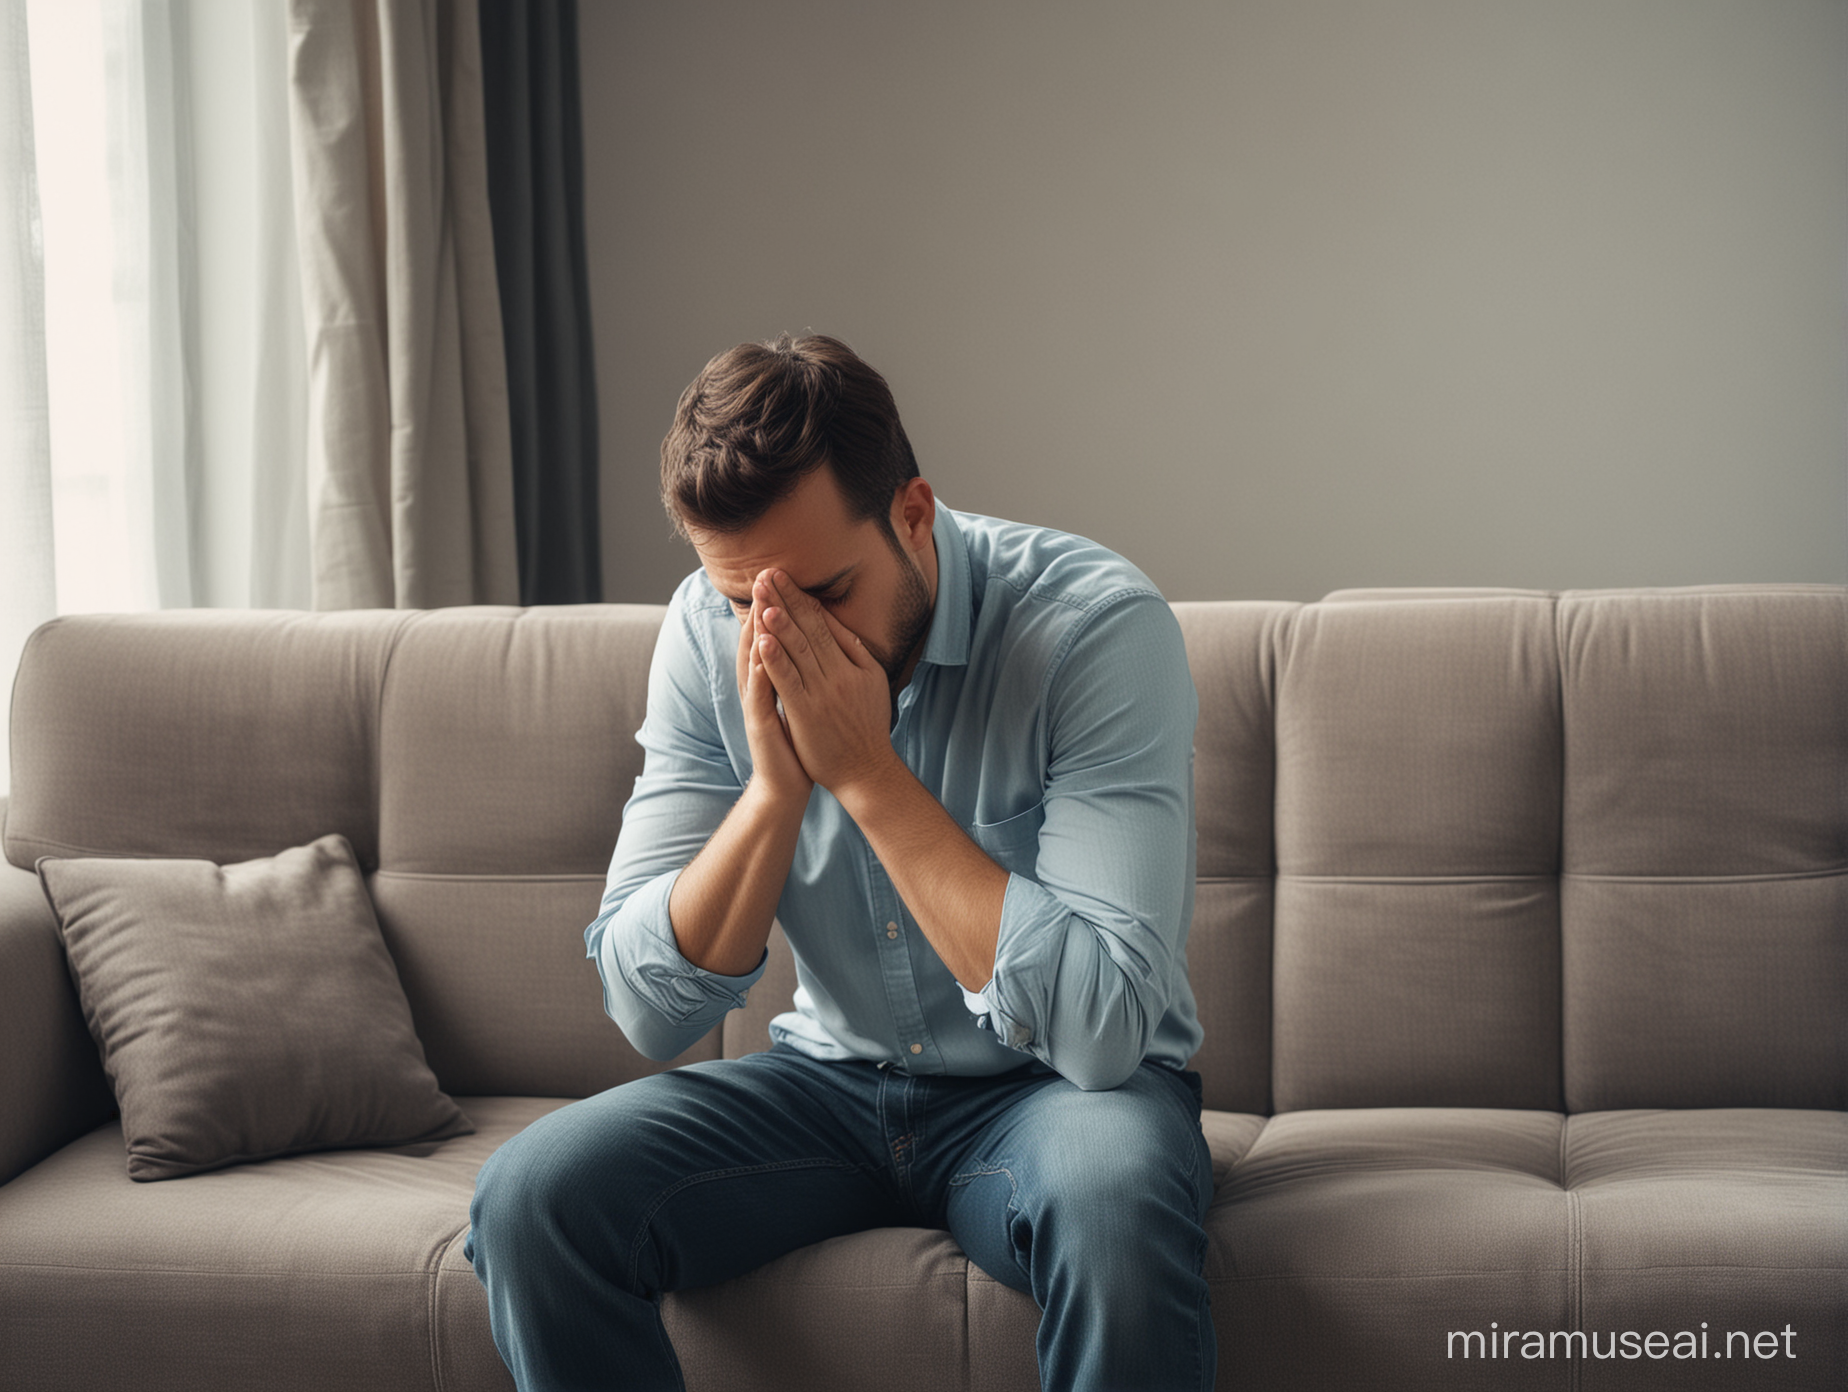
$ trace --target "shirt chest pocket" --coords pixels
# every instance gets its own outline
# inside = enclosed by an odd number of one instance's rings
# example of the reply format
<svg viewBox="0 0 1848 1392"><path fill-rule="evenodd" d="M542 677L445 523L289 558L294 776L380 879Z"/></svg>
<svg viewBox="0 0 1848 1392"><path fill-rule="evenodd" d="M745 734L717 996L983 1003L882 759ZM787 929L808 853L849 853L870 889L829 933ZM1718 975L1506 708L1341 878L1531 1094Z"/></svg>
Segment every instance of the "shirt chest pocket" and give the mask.
<svg viewBox="0 0 1848 1392"><path fill-rule="evenodd" d="M997 823L987 824L975 823L968 828L971 839L1002 868L1029 879L1036 879L1035 872L1040 834L1045 818L1045 807L1042 801L1026 811Z"/></svg>

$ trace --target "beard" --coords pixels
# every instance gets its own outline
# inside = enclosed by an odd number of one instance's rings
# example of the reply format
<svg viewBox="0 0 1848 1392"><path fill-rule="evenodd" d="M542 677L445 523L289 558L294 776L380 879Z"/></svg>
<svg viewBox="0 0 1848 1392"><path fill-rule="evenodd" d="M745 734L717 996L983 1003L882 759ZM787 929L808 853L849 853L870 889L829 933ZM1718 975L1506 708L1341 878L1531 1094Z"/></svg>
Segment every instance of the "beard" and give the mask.
<svg viewBox="0 0 1848 1392"><path fill-rule="evenodd" d="M888 531L889 543L900 561L901 583L887 643L883 645L867 642L868 651L886 672L894 702L901 687L902 678L913 657L921 648L930 628L934 610L928 587L914 560Z"/></svg>

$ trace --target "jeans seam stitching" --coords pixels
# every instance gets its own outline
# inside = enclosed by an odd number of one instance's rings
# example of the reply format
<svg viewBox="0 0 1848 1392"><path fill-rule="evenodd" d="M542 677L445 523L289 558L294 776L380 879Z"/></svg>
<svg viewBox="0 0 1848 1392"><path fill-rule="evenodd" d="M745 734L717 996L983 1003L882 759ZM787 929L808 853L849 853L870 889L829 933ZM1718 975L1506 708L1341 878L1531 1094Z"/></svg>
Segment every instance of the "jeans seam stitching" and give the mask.
<svg viewBox="0 0 1848 1392"><path fill-rule="evenodd" d="M1019 1189L1017 1175L1005 1164L994 1162L977 1162L976 1167L953 1176L950 1182L950 1187L965 1186L974 1179L999 1174L1007 1175L1010 1185L1010 1196L1007 1208L1009 1218L1008 1231L1010 1252L1027 1283L1030 1292L1032 1288L1032 1272L1022 1267L1012 1239L1013 1220L1020 1212L1018 1204Z"/></svg>

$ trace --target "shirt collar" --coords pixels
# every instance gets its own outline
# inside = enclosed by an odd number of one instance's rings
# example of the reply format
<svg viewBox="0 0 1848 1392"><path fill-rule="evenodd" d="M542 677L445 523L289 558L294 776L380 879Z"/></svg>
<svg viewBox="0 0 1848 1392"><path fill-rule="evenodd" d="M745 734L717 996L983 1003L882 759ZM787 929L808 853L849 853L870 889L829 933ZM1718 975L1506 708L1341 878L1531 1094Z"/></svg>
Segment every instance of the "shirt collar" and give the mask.
<svg viewBox="0 0 1848 1392"><path fill-rule="evenodd" d="M939 502L936 508L933 533L937 562L937 587L932 623L920 661L942 666L960 666L968 663L973 621L973 598L970 563L966 543L954 514Z"/></svg>

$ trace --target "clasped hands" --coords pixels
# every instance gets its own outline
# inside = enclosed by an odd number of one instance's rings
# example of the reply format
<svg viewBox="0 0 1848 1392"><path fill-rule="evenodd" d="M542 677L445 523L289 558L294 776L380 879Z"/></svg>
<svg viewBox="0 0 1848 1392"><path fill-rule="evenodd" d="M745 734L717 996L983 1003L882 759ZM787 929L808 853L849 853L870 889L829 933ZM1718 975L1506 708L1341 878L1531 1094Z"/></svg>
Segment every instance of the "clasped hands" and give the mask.
<svg viewBox="0 0 1848 1392"><path fill-rule="evenodd" d="M739 685L755 775L769 791L806 803L811 786L817 782L839 797L889 770L897 757L890 741L891 693L887 674L859 636L841 624L825 606L792 583L785 571L771 569L760 572L753 582L750 613L742 618L737 660Z"/></svg>

